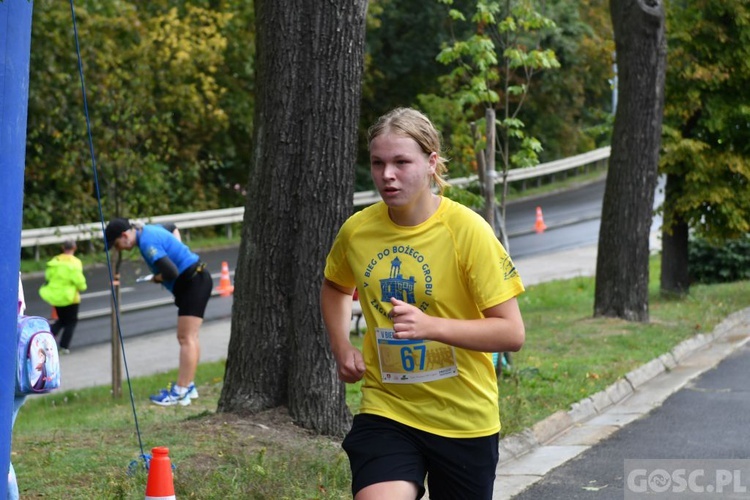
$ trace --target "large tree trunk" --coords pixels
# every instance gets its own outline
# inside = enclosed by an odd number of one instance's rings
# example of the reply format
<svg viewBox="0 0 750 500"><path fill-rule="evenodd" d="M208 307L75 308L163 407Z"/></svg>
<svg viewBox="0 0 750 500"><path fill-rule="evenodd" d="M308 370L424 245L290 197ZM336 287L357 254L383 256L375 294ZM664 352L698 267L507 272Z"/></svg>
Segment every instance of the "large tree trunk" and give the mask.
<svg viewBox="0 0 750 500"><path fill-rule="evenodd" d="M338 379L318 306L325 256L339 226L351 213L364 47L366 0L294 0L287 2L255 0L257 35L257 97L254 124L254 155L236 273L231 335L224 384L219 403L219 412L255 412L285 404L296 424L328 435L342 435L348 430L352 416L346 407L345 386Z"/></svg>
<svg viewBox="0 0 750 500"><path fill-rule="evenodd" d="M688 293L690 284L689 279L688 247L689 229L687 222L678 214L673 214L669 226L665 220L662 232L662 243L660 289L663 295L684 295ZM681 186L683 181L682 177L670 173L667 177L665 192L665 205L669 206L681 196L682 191Z"/></svg>
<svg viewBox="0 0 750 500"><path fill-rule="evenodd" d="M594 315L617 317L631 321L648 321L649 237L653 214L653 204L657 178L663 108L666 55L665 12L662 0L610 0L610 6L615 38L619 76L619 101L615 119L611 154L603 205L598 247Z"/></svg>

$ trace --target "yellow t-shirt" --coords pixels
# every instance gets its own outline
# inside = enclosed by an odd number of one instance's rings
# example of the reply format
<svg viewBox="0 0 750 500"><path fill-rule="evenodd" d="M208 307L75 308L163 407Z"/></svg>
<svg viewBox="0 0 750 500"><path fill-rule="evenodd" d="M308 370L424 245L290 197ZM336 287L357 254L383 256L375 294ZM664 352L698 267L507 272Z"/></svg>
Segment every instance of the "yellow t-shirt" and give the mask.
<svg viewBox="0 0 750 500"><path fill-rule="evenodd" d="M507 301L525 291L522 282L510 258L487 223L473 211L447 198L442 198L438 210L424 223L411 227L398 226L389 219L387 206L381 202L356 213L343 224L327 257L325 275L327 279L346 287L356 286L368 328L364 337L363 354L367 368L362 388L361 412L383 416L431 433L447 437L469 438L491 435L500 430L497 381L490 354L453 347L433 341L397 341L390 338L393 326L388 314L392 308L390 297L394 296L411 304L431 316L460 319L475 319L483 317L481 311Z"/></svg>

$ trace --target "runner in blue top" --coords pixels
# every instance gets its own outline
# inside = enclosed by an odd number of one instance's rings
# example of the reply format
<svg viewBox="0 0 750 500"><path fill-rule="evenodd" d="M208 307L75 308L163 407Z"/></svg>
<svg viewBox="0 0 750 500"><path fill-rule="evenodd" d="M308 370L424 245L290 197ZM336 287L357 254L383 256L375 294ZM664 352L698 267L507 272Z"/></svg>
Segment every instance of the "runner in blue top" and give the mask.
<svg viewBox="0 0 750 500"><path fill-rule="evenodd" d="M160 225L144 225L139 233L136 229L137 244L142 257L154 275L161 274L166 277L157 264L162 258L167 257L176 266L177 274L174 279L163 279L162 284L172 293L176 278L191 266L200 260L199 256L178 240L166 229Z"/></svg>
<svg viewBox="0 0 750 500"><path fill-rule="evenodd" d="M212 278L199 256L162 226L133 224L127 219L117 218L110 221L105 230L107 248L113 247L119 250L131 250L137 245L144 260L153 274L152 282L161 284L173 294L178 311L177 336L180 347L178 376L176 384L171 383L158 394L152 395L150 399L153 403L164 406L180 405L185 406L198 396L194 381L200 356L199 329L202 324L206 306L213 288Z"/></svg>

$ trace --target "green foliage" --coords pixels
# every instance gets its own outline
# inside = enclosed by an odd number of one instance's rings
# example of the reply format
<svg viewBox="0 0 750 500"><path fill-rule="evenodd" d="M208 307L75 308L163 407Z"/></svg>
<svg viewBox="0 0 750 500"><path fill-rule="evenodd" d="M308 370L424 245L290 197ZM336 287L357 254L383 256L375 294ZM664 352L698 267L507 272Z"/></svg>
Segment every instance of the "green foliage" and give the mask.
<svg viewBox="0 0 750 500"><path fill-rule="evenodd" d="M255 18L253 1L233 2L226 0L220 3L217 9L221 12L232 12L231 16L223 30L227 45L224 55L224 66L215 74L219 86L225 90L220 99L220 108L225 110L228 121L226 132L217 134L207 147L212 166L210 178L214 184L221 187L220 202L223 207L231 207L245 205L245 186L252 155L253 122L255 103Z"/></svg>
<svg viewBox="0 0 750 500"><path fill-rule="evenodd" d="M560 67L553 51L539 48L539 35L554 28L554 23L535 11L533 2L527 1L498 2L478 0L466 11L452 7L448 14L452 22L459 24L469 19L473 29L466 38L454 38L451 43L445 43L436 60L453 69L440 79L443 100L432 96L420 95L420 102L442 130L451 127L450 142L475 146L476 141L469 124L475 122L481 126L487 108L500 110L502 118L497 120L499 152L504 170L537 164L541 144L538 140L527 135L523 121L517 116L528 94L530 79L538 71ZM458 122L442 123L435 106L444 106L446 101L454 101L458 107ZM467 150L457 158L460 172L476 171L475 152ZM442 0L443 4L454 5L452 1Z"/></svg>
<svg viewBox="0 0 750 500"><path fill-rule="evenodd" d="M255 82L255 39L253 2L231 2L227 0L154 0L149 2L84 0L76 5L77 24L104 213L143 216L244 205L248 172L251 167ZM520 37L522 49L553 48L565 71L537 71L533 86L513 77L505 90L490 85L472 65L464 66L473 56L486 74L502 79L503 50L498 27L521 30L534 25L498 13L499 2L461 0L439 3L420 0L371 0L368 7L367 38L356 190L372 189L364 130L380 115L395 106L417 106L434 116L445 137L453 177L476 173L475 146L469 124L482 114L485 96L500 104L506 96L514 103L529 95L514 124L512 139L524 147L522 136L540 138L546 150L528 150L550 160L566 154L591 149L594 141L607 140L606 113L596 115L603 80L599 55L605 52L602 0L586 0L577 4L558 0L536 3L559 27L545 29L541 41ZM82 100L70 9L66 3L38 0L33 15L24 217L24 228L71 224L98 220L99 213ZM468 54L452 65L461 78L451 78L436 56L454 40ZM508 64L544 63L545 53L508 50ZM476 95L465 93L466 102L452 98L466 85L477 90ZM520 166L534 160L533 154L508 158Z"/></svg>
<svg viewBox="0 0 750 500"><path fill-rule="evenodd" d="M667 11L668 59L666 79L666 98L660 171L682 181L674 197L666 201L664 208L664 226L671 228L676 218L684 220L698 236L714 243L738 237L750 231L750 108L746 101L746 90L750 85L750 6L743 0L697 0L670 4Z"/></svg>
<svg viewBox="0 0 750 500"><path fill-rule="evenodd" d="M690 276L692 281L706 284L734 282L744 280L750 280L750 233L743 237L728 241L718 246L699 238L694 238L689 242L688 255Z"/></svg>
<svg viewBox="0 0 750 500"><path fill-rule="evenodd" d="M114 213L143 216L243 205L252 158L255 58L253 2L231 2L227 0L171 0L94 2L86 0L75 5L97 164L97 174L106 218ZM519 166L587 150L608 138L607 88L610 54L605 0L522 2L513 4L535 6L557 25L539 32L540 38L519 35L520 46L504 51L500 29L522 31L540 24L533 15L528 22L501 13L502 2L467 0L428 3L421 0L371 0L368 7L367 39L356 190L371 189L365 130L378 116L396 106L417 106L431 114L443 132L454 178L476 173L475 148L483 146L483 138L472 136L470 124L474 120L481 130L486 99L500 110L506 96L511 103L525 102L509 125L515 129L509 136L530 154L510 155L509 162ZM33 16L24 218L25 229L94 221L99 217L69 5L63 3L38 0ZM549 68L549 49L553 49L564 71L536 71L533 85L515 76L502 88L504 56L512 66L527 63ZM462 58L451 64L456 76L452 77L435 57L453 42ZM537 137L543 150L523 139Z"/></svg>
<svg viewBox="0 0 750 500"><path fill-rule="evenodd" d="M370 0L368 6L366 40L365 69L362 90L362 102L360 120L359 150L355 190L373 189L369 171L369 157L365 131L375 122L377 118L395 107L415 105L419 93L435 93L439 90L438 77L444 69L435 62L435 55L440 51L440 45L449 39L449 34L445 28L444 10L435 2L420 0Z"/></svg>
<svg viewBox="0 0 750 500"><path fill-rule="evenodd" d="M227 35L239 29L230 24L233 14L190 3L171 7L149 4L149 10L124 1L102 3L88 1L77 6L76 15L99 186L106 218L116 214L135 217L221 207L224 196L239 193L238 180L244 185L245 174L231 173L227 165L236 152L216 149L214 138L225 135L231 122L225 106L244 102L236 96L226 101L227 85L218 75L226 72ZM69 8L62 2L40 1L35 5L32 36L31 75L24 217L24 227L41 227L97 220L99 215L75 50ZM235 194L232 207L238 203Z"/></svg>
<svg viewBox="0 0 750 500"><path fill-rule="evenodd" d="M519 115L524 122L529 135L540 138L545 150L539 153L540 161L549 161L570 156L608 145L613 127L612 92L614 42L607 0L583 0L576 2L561 0L549 0L544 3L544 15L554 21L556 28L547 32L541 43L554 51L560 66L560 71L544 71L538 74L531 90L532 99L528 99Z"/></svg>
<svg viewBox="0 0 750 500"><path fill-rule="evenodd" d="M485 198L467 189L458 188L453 186L448 186L444 192L444 196L450 199L475 210L475 211L479 211L483 209L485 204Z"/></svg>
<svg viewBox="0 0 750 500"><path fill-rule="evenodd" d="M39 227L61 224L69 217L90 220L91 208L96 206L93 178L87 166L86 150L84 141L85 133L77 74L77 65L70 34L70 12L62 3L36 2L32 20L32 48L30 58L30 83L28 105L27 157L25 171L24 226Z"/></svg>
<svg viewBox="0 0 750 500"><path fill-rule="evenodd" d="M420 108L427 110L433 123L438 124L443 137L445 153L449 159L449 175L454 178L463 177L476 173L476 154L474 141L471 131L471 124L466 121L462 103L448 96L441 96L434 94L417 96Z"/></svg>

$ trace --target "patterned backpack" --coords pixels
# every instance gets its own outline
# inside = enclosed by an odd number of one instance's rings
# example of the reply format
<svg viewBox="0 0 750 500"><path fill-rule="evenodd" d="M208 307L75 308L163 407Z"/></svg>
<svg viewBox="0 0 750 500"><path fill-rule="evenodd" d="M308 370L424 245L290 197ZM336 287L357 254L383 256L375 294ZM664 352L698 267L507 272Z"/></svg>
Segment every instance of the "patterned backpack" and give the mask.
<svg viewBox="0 0 750 500"><path fill-rule="evenodd" d="M22 395L46 393L59 388L61 382L59 357L55 338L51 332L48 321L44 318L36 316L22 316L18 316L17 329L18 345L16 373L16 395Z"/></svg>

